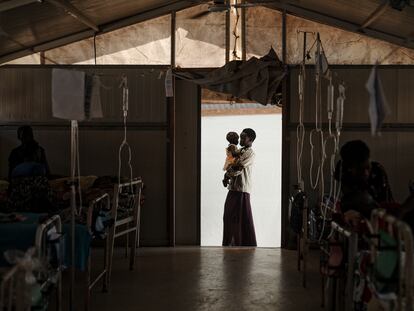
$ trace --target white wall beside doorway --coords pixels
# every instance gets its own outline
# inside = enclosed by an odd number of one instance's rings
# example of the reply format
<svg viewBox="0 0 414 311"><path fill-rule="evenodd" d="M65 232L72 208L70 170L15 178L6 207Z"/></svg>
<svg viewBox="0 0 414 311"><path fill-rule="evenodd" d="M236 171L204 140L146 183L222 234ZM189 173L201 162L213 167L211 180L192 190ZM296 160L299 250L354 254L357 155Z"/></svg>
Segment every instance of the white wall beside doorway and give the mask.
<svg viewBox="0 0 414 311"><path fill-rule="evenodd" d="M253 174L253 191L251 195L251 201L258 247L280 247L281 239L281 184L282 128L282 114L262 115L210 116L202 117L201 184L201 246L220 246L222 242L224 203L227 193L221 182L223 175L222 169L225 158L225 148L227 144L225 138L227 131L235 131L239 133L245 128L251 127L256 131L257 137L253 145L256 156Z"/></svg>

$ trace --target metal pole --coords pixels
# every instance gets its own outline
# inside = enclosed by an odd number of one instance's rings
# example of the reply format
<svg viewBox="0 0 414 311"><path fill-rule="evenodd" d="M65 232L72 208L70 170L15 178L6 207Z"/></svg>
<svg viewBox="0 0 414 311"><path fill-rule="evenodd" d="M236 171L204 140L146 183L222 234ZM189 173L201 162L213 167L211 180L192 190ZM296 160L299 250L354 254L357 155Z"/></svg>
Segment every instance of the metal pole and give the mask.
<svg viewBox="0 0 414 311"><path fill-rule="evenodd" d="M285 8L282 13L282 60L285 65L287 61L287 23L286 25L287 15Z"/></svg>
<svg viewBox="0 0 414 311"><path fill-rule="evenodd" d="M174 68L176 67L176 11L172 11L171 14L171 67Z"/></svg>
<svg viewBox="0 0 414 311"><path fill-rule="evenodd" d="M225 50L226 56L225 54L225 59L226 65L230 60L230 33L231 21L230 10L227 10L226 13L226 20L225 24L226 30L226 40L225 44L226 44L225 48L226 52ZM229 1L231 0L227 0Z"/></svg>
<svg viewBox="0 0 414 311"><path fill-rule="evenodd" d="M242 55L242 59L244 62L247 58L247 51L246 32L247 34L246 27L246 8L241 7L241 41ZM245 2L246 1L242 0L241 3L244 4Z"/></svg>
<svg viewBox="0 0 414 311"><path fill-rule="evenodd" d="M303 33L304 37L303 50L303 63L304 65L306 61L306 57L307 53L306 51L307 43L307 32L305 32Z"/></svg>
<svg viewBox="0 0 414 311"><path fill-rule="evenodd" d="M75 286L75 228L76 206L76 197L75 178L76 166L77 150L77 146L76 142L77 138L78 122L72 119L71 124L71 232L71 265L70 294L70 311L75 311L74 303L75 293L74 294Z"/></svg>

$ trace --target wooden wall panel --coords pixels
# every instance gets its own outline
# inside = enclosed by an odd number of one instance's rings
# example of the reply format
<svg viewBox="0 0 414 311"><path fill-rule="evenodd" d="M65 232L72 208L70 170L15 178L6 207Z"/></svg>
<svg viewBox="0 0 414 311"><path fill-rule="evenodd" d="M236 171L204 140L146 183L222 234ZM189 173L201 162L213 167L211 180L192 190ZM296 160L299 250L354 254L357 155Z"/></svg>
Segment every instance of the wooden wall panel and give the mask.
<svg viewBox="0 0 414 311"><path fill-rule="evenodd" d="M168 238L166 227L167 182L166 169L166 133L162 131L145 131L129 130L128 135L128 140L132 147L133 157L132 163L134 170L134 176L142 176L147 187L146 192L146 202L142 214L142 239L144 244L157 245L166 245ZM114 130L80 129L80 146L81 174L102 176L107 175L116 176L118 172L118 149L123 137L123 131L119 129ZM34 127L36 138L46 151L52 174L70 175L70 129L40 128ZM0 146L1 150L0 159L0 170L2 178L7 175L7 158L10 151L18 144L15 128L7 130L1 129L0 134ZM128 171L124 170L124 175L128 175Z"/></svg>
<svg viewBox="0 0 414 311"><path fill-rule="evenodd" d="M168 245L169 240L168 223L168 175L167 132L168 126L164 80L164 69L156 68L85 66L78 66L73 69L99 74L102 82L101 95L104 118L87 122L80 122L80 154L82 175L118 175L118 149L123 137L121 111L122 96L119 87L121 75L127 75L129 91L128 139L133 150L134 176L142 176L146 185L146 202L142 213L142 232L141 236L143 245ZM51 71L53 67L0 68L0 177L6 177L8 168L7 159L9 153L18 143L16 135L17 126L21 124L30 124L34 127L36 138L46 150L51 169L53 174L69 175L70 161L70 135L69 122L52 118L51 106ZM198 87L187 82L178 81L176 93L176 216L176 230L177 244L198 245L200 236L199 201L199 147L200 95Z"/></svg>
<svg viewBox="0 0 414 311"><path fill-rule="evenodd" d="M395 177L399 182L399 188L394 187L393 190L397 197L401 200L405 199L408 195L408 184L410 181L414 181L414 137L413 133L407 132L409 133L397 133L397 147L395 151L396 156L397 168L395 173Z"/></svg>
<svg viewBox="0 0 414 311"><path fill-rule="evenodd" d="M351 131L343 131L341 139L341 146L348 141L358 139L365 141L371 150L371 160L380 162L385 168L388 174L391 185L395 198L399 201L404 200L408 194L408 190L407 185L410 178L414 179L414 171L406 170L412 167L410 157L414 156L414 147L408 149L406 153L399 153L399 149L401 145L401 141L405 141L406 146L410 140L414 142L414 139L409 139L409 135L405 135L400 139L399 134L392 132L383 133L381 137L372 137L369 132ZM303 177L305 181L305 187L309 193L310 188L310 169L311 159L310 154L311 150L309 140L309 132L307 132L303 152ZM295 184L297 180L296 151L296 132L290 131L292 161L289 164L291 185ZM329 183L330 179L329 158L324 163L325 189L325 193L329 193ZM320 149L317 145L314 152L315 157L314 172L313 178L316 179L316 175L317 167L320 162ZM330 157L332 150L330 147L326 154ZM315 200L316 196L312 194L312 199ZM413 177L408 177L411 173ZM401 171L405 171L402 175ZM338 155L337 160L340 160Z"/></svg>
<svg viewBox="0 0 414 311"><path fill-rule="evenodd" d="M414 123L414 70L409 68L402 68L398 70L398 75L397 79L398 85L398 109L397 111L399 123Z"/></svg>
<svg viewBox="0 0 414 311"><path fill-rule="evenodd" d="M331 70L334 72L335 98L338 94L338 82L345 81L346 88L346 97L344 113L344 123L369 123L368 111L369 99L369 94L365 86L372 68L370 67L363 68L359 67L353 68L346 65L342 68L335 67ZM391 109L391 114L386 118L385 122L389 123L399 121L398 111L401 104L398 97L399 91L399 69L393 67L389 68L379 67L379 74L383 83L385 93ZM314 71L312 67L307 67L306 75L307 77L306 81L304 117L304 122L315 122L315 82ZM298 89L298 80L299 68L293 68L290 75L291 91L291 115L290 122L298 122L298 110L299 106ZM327 106L326 102L328 81L323 79L322 87L323 120L327 123Z"/></svg>
<svg viewBox="0 0 414 311"><path fill-rule="evenodd" d="M177 81L176 86L176 217L176 245L199 245L200 241L200 136L200 113L201 109L200 96L200 91L198 86L189 82L183 81Z"/></svg>
<svg viewBox="0 0 414 311"><path fill-rule="evenodd" d="M101 76L101 96L104 118L93 121L98 123L107 122L120 122L122 114L122 93L119 87L122 75L126 75L128 79L129 95L129 122L156 123L166 122L166 101L163 74L163 70L157 69L140 69L92 67L88 66L79 70L91 73L95 73ZM51 67L36 68L4 68L0 69L0 79L2 83L0 89L0 122L20 122L24 121L37 122L52 122L64 123L60 120L52 118L51 99Z"/></svg>
<svg viewBox="0 0 414 311"><path fill-rule="evenodd" d="M134 176L142 176L146 185L146 203L142 212L142 245L168 245L167 216L167 123L165 91L162 69L113 67L84 67L72 67L74 69L101 74L103 87L101 91L104 118L85 123L80 121L80 154L82 175L118 175L118 149L123 137L121 110L121 92L119 88L120 78L125 73L128 78L130 101L128 139L133 151ZM16 135L17 126L22 123L33 125L36 138L46 150L50 166L53 174L69 175L70 163L70 133L69 122L52 118L51 105L51 67L0 68L0 178L7 176L8 166L7 159L10 152L18 143Z"/></svg>
<svg viewBox="0 0 414 311"><path fill-rule="evenodd" d="M333 71L337 73L335 80L341 79L345 81L347 89L346 94L344 123L346 124L341 137L341 145L349 140L360 139L366 142L370 147L372 160L380 162L386 168L396 201L403 201L408 195L408 182L414 178L414 173L412 161L414 154L414 140L413 136L414 120L414 109L412 104L414 99L414 89L411 84L414 77L414 66L379 66L379 73L383 83L387 99L390 105L391 113L384 122L390 127L384 129L381 136L377 137L371 136L368 112L369 95L365 88L366 82L372 69L372 66L334 66ZM298 121L298 106L297 83L299 69L295 67L291 70L290 81L290 107L291 111L289 128L290 132L290 140L291 160L289 164L290 176L289 184L296 184L296 137L295 126ZM314 81L312 75L313 68L309 68L307 86L305 97L307 97L305 112L305 120L308 124L304 150L304 174L307 184L305 188L309 189L309 171L310 159L309 132L313 127L315 110L314 109ZM328 163L326 163L326 174L329 178ZM322 98L326 98L325 86ZM324 109L324 117L326 121L326 114Z"/></svg>

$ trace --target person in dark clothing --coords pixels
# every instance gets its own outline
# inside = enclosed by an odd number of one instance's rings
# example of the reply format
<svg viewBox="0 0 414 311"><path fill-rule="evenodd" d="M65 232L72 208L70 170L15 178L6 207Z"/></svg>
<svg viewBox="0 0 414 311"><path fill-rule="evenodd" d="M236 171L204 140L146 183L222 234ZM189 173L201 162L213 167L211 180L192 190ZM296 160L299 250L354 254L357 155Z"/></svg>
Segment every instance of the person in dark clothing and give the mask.
<svg viewBox="0 0 414 311"><path fill-rule="evenodd" d="M394 201L386 172L382 165L377 162L370 162L370 151L367 145L362 140L354 140L346 143L340 150L341 159L337 164L335 174L336 181L341 181L342 192L341 203L341 209L344 214L350 210L355 210L368 219L372 210L378 207L382 204L393 203Z"/></svg>
<svg viewBox="0 0 414 311"><path fill-rule="evenodd" d="M40 166L35 164L39 164L43 166L45 174L45 176L49 176L50 174L49 166L46 157L45 150L34 140L33 129L29 126L23 126L18 128L17 135L18 133L18 138L21 142L20 146L12 150L9 157L9 172L8 177L10 182L13 176L13 171L20 165L25 163L26 167L28 162L32 163L31 166L37 166L37 168L41 170Z"/></svg>
<svg viewBox="0 0 414 311"><path fill-rule="evenodd" d="M32 129L28 126L18 128L18 138L21 140L22 144L11 152L9 159L9 182L7 210L11 212L50 213L56 211L52 204L53 194L51 190L47 176L49 174L49 170L44 150L34 139Z"/></svg>

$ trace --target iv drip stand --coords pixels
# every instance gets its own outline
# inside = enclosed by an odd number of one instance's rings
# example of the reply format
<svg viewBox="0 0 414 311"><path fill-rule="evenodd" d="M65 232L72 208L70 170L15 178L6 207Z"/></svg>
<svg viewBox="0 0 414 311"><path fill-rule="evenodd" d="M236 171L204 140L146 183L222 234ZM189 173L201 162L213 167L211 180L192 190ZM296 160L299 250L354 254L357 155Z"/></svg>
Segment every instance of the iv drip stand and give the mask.
<svg viewBox="0 0 414 311"><path fill-rule="evenodd" d="M76 171L77 143L76 143L78 127L78 123L76 120L72 120L71 123L71 197L70 201L71 205L71 228L70 232L71 236L71 252L70 287L70 300L69 307L70 311L74 311L75 309L74 305L75 297L75 242L75 228L76 206L76 183L75 179Z"/></svg>

